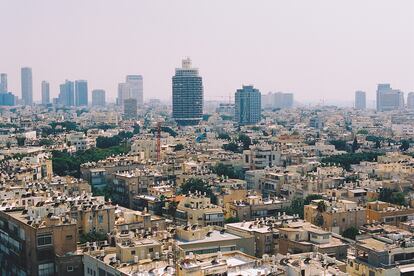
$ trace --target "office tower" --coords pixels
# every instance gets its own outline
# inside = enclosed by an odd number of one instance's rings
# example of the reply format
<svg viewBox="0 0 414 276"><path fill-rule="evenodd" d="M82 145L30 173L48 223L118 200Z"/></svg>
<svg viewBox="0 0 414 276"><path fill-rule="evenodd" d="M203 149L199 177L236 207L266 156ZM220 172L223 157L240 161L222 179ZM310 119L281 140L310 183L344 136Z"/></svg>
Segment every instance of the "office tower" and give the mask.
<svg viewBox="0 0 414 276"><path fill-rule="evenodd" d="M95 89L97 90L92 90L92 106L105 106L106 104L105 94L105 90L99 89Z"/></svg>
<svg viewBox="0 0 414 276"><path fill-rule="evenodd" d="M14 106L16 103L15 95L10 92L0 92L0 106Z"/></svg>
<svg viewBox="0 0 414 276"><path fill-rule="evenodd" d="M50 102L50 87L49 82L45 81L42 81L41 86L41 101L43 105L49 104Z"/></svg>
<svg viewBox="0 0 414 276"><path fill-rule="evenodd" d="M131 94L130 92L130 88L128 84L126 83L119 83L118 86L118 92L117 101L117 105L122 106L123 106L124 102L125 99L129 99Z"/></svg>
<svg viewBox="0 0 414 276"><path fill-rule="evenodd" d="M59 104L63 105L64 106L74 106L74 84L72 81L66 80L65 83L60 85Z"/></svg>
<svg viewBox="0 0 414 276"><path fill-rule="evenodd" d="M78 106L87 106L88 104L88 85L86 80L76 80L75 83L75 105Z"/></svg>
<svg viewBox="0 0 414 276"><path fill-rule="evenodd" d="M407 101L407 108L410 109L414 109L414 92L410 92L409 94L408 92Z"/></svg>
<svg viewBox="0 0 414 276"><path fill-rule="evenodd" d="M366 93L363 91L356 91L355 94L355 109L364 110L366 109Z"/></svg>
<svg viewBox="0 0 414 276"><path fill-rule="evenodd" d="M33 103L33 94L32 75L32 69L28 67L23 67L25 68L21 68L21 81L22 97L23 105L32 105Z"/></svg>
<svg viewBox="0 0 414 276"><path fill-rule="evenodd" d="M378 84L377 93L377 111L389 111L393 110L402 109L404 106L404 97L403 93L399 90L395 90L391 88L390 84Z"/></svg>
<svg viewBox="0 0 414 276"><path fill-rule="evenodd" d="M261 94L259 90L254 88L253 86L249 85L237 90L235 94L235 121L242 125L254 124L258 123L261 119Z"/></svg>
<svg viewBox="0 0 414 276"><path fill-rule="evenodd" d="M142 107L143 103L143 77L140 75L127 75L126 79L126 83L129 87L130 93L130 97L137 100L137 105Z"/></svg>
<svg viewBox="0 0 414 276"><path fill-rule="evenodd" d="M182 60L182 68L175 68L175 74L172 78L172 104L173 110L172 115L178 125L197 125L202 120L203 110L203 90L202 77L198 73L198 69L191 66L191 60L189 58Z"/></svg>
<svg viewBox="0 0 414 276"><path fill-rule="evenodd" d="M135 119L137 116L137 100L132 98L130 98L124 100L124 117L127 119Z"/></svg>
<svg viewBox="0 0 414 276"><path fill-rule="evenodd" d="M7 74L4 73L0 74L0 92L8 92L8 91Z"/></svg>

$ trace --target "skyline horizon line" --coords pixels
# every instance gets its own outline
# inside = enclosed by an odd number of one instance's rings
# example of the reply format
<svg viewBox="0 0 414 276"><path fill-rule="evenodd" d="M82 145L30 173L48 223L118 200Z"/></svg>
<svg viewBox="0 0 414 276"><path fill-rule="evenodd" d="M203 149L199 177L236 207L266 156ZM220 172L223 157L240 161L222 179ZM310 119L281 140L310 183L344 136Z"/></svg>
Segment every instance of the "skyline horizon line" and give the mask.
<svg viewBox="0 0 414 276"><path fill-rule="evenodd" d="M373 94L373 98L366 97L367 103L371 101L375 102L376 90L368 92L368 91L356 88L353 92L349 92L352 97L348 99L322 97L316 98L306 98L301 100L301 102L312 103L323 101L337 102L344 103L355 102L355 92L360 91L365 92L367 96L371 93ZM51 87L53 83L56 88L56 90L50 89L50 95L51 99L59 97L59 86L67 81L87 81L89 86L90 81L86 78L64 78L60 82L52 82L47 79L42 79L38 82L40 88L43 81L48 82ZM123 83L123 80L114 84L115 88L113 90L113 94L104 88L99 86L88 89L88 95L90 95L93 90L105 90L107 98L116 102L118 90L117 88L118 84ZM286 93L291 93L297 96L297 92L293 92L290 90L286 90L274 89L264 92L254 84L250 83L241 83L240 87L252 85L259 90L262 95L281 92ZM21 84L17 91L10 88L10 80L9 76L11 76L8 72L0 71L1 74L7 74L8 91L22 99L22 89ZM234 92L229 92L227 96L211 96L205 99L209 101L219 101L218 98L224 99L230 96L234 97L234 94L238 88L235 88ZM146 97L144 88L144 100L157 99L166 101L171 100L172 94L172 88L169 92L171 93L168 97ZM35 102L41 102L41 90L37 93L35 93L35 81L33 81L33 97ZM408 93L414 93L414 87L407 91L397 88L397 89L404 93L404 97L406 97ZM145 79L143 74L133 73L127 73L125 77L133 75L134 76L140 76ZM36 76L33 73L33 67L29 66L21 66L19 70L26 68L30 68L32 72L32 76ZM376 82L376 86L383 84L393 84L393 82L382 82ZM22 74L19 74L18 83L21 83ZM205 83L204 76L200 74L203 79L203 84ZM204 95L207 96L207 95L204 90ZM201 67L193 67L199 69ZM171 78L172 81L173 74Z"/></svg>

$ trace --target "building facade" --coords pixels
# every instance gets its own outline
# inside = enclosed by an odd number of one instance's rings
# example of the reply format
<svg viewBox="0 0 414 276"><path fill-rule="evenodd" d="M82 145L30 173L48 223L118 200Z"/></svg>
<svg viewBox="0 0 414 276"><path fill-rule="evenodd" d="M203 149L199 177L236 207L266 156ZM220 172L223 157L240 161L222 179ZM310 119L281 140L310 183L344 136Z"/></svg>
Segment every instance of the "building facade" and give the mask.
<svg viewBox="0 0 414 276"><path fill-rule="evenodd" d="M88 104L88 85L86 80L76 80L75 83L75 105L78 106L87 106Z"/></svg>
<svg viewBox="0 0 414 276"><path fill-rule="evenodd" d="M126 78L126 84L128 85L130 93L130 97L136 100L138 106L142 106L144 102L143 99L143 79L142 75L127 75Z"/></svg>
<svg viewBox="0 0 414 276"><path fill-rule="evenodd" d="M366 93L363 91L356 91L355 94L355 109L364 110L366 109Z"/></svg>
<svg viewBox="0 0 414 276"><path fill-rule="evenodd" d="M281 108L279 109L286 108L292 108L293 106L294 101L294 97L293 93L289 93L279 92L275 93L269 92L268 94L264 95L262 95L262 104L264 108Z"/></svg>
<svg viewBox="0 0 414 276"><path fill-rule="evenodd" d="M32 73L32 69L28 67L23 67L21 70L21 82L22 96L23 104L26 105L32 105L33 103L33 92Z"/></svg>
<svg viewBox="0 0 414 276"><path fill-rule="evenodd" d="M10 92L0 92L0 106L14 106L15 104L15 95Z"/></svg>
<svg viewBox="0 0 414 276"><path fill-rule="evenodd" d="M64 106L74 106L74 84L72 81L66 80L65 83L60 85L60 92L58 100L59 104L63 105Z"/></svg>
<svg viewBox="0 0 414 276"><path fill-rule="evenodd" d="M7 74L3 73L1 73L0 76L0 92L9 92L7 91L8 89Z"/></svg>
<svg viewBox="0 0 414 276"><path fill-rule="evenodd" d="M182 68L176 68L175 74L172 78L172 99L173 109L172 116L178 125L197 125L202 120L203 110L203 90L202 77L198 75L198 68L192 68L191 61L189 58L182 60Z"/></svg>
<svg viewBox="0 0 414 276"><path fill-rule="evenodd" d="M42 81L41 86L41 101L43 105L49 104L50 102L50 87L49 82L45 81Z"/></svg>
<svg viewBox="0 0 414 276"><path fill-rule="evenodd" d="M137 117L137 103L136 99L130 98L124 100L124 117L128 119L133 119Z"/></svg>
<svg viewBox="0 0 414 276"><path fill-rule="evenodd" d="M246 125L259 123L261 119L261 95L260 91L252 86L243 86L243 88L236 91L235 96L235 121L241 125Z"/></svg>
<svg viewBox="0 0 414 276"><path fill-rule="evenodd" d="M102 107L106 105L106 94L105 90L99 89L95 89L97 90L92 90L92 106L102 106Z"/></svg>
<svg viewBox="0 0 414 276"><path fill-rule="evenodd" d="M391 88L390 84L378 84L377 91L377 111L389 111L401 109L404 107L404 96L403 92L399 90L395 90Z"/></svg>
<svg viewBox="0 0 414 276"><path fill-rule="evenodd" d="M407 101L407 108L410 109L414 109L414 92L410 92L409 94L408 92Z"/></svg>

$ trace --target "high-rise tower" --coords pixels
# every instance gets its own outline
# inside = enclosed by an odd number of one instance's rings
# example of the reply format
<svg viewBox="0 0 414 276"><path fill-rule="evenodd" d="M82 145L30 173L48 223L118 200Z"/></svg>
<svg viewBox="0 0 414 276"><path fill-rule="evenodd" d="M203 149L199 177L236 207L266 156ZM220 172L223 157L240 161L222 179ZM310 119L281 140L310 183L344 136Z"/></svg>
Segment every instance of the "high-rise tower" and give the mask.
<svg viewBox="0 0 414 276"><path fill-rule="evenodd" d="M105 95L105 90L99 89L94 89L96 90L92 90L92 106L105 106L106 102Z"/></svg>
<svg viewBox="0 0 414 276"><path fill-rule="evenodd" d="M72 81L66 80L65 83L60 85L59 103L60 104L64 106L74 106L74 84Z"/></svg>
<svg viewBox="0 0 414 276"><path fill-rule="evenodd" d="M198 73L198 69L192 67L190 58L187 58L182 61L182 68L176 68L175 74L172 78L172 97L173 113L172 115L178 125L197 125L202 120L203 110L203 90L202 77Z"/></svg>
<svg viewBox="0 0 414 276"><path fill-rule="evenodd" d="M355 109L364 110L366 109L366 93L363 91L356 91L355 94Z"/></svg>
<svg viewBox="0 0 414 276"><path fill-rule="evenodd" d="M235 94L235 121L241 125L245 125L254 124L258 123L261 119L261 94L259 90L254 88L251 84L247 86L243 86L242 89L238 89Z"/></svg>
<svg viewBox="0 0 414 276"><path fill-rule="evenodd" d="M50 102L50 87L49 82L45 81L42 81L41 86L41 101L43 105L49 104Z"/></svg>
<svg viewBox="0 0 414 276"><path fill-rule="evenodd" d="M78 106L87 106L88 104L88 85L86 80L76 80L75 83L75 105Z"/></svg>
<svg viewBox="0 0 414 276"><path fill-rule="evenodd" d="M130 97L137 100L137 105L142 107L143 103L143 77L140 75L127 75L126 78L126 84L128 85L130 93Z"/></svg>
<svg viewBox="0 0 414 276"><path fill-rule="evenodd" d="M377 93L377 111L388 111L402 109L404 106L404 96L403 92L399 90L395 90L391 88L390 84L378 84Z"/></svg>
<svg viewBox="0 0 414 276"><path fill-rule="evenodd" d="M3 73L1 74L0 75L0 92L8 92L8 85L7 78L7 74Z"/></svg>
<svg viewBox="0 0 414 276"><path fill-rule="evenodd" d="M33 93L32 74L32 69L28 67L24 67L22 68L21 69L21 88L23 104L26 105L32 105L33 103Z"/></svg>

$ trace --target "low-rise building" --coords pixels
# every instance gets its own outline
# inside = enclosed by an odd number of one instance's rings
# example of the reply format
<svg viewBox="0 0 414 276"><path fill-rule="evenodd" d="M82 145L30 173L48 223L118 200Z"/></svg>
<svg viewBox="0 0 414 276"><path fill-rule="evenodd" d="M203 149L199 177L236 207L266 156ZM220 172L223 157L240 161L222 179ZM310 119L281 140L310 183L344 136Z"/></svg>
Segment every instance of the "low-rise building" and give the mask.
<svg viewBox="0 0 414 276"><path fill-rule="evenodd" d="M366 223L366 209L359 206L356 202L345 200L338 200L334 199L329 201L323 200L314 200L308 205L304 205L304 217L306 221L320 226L324 229L335 233L342 234L347 229L353 227L358 228Z"/></svg>

